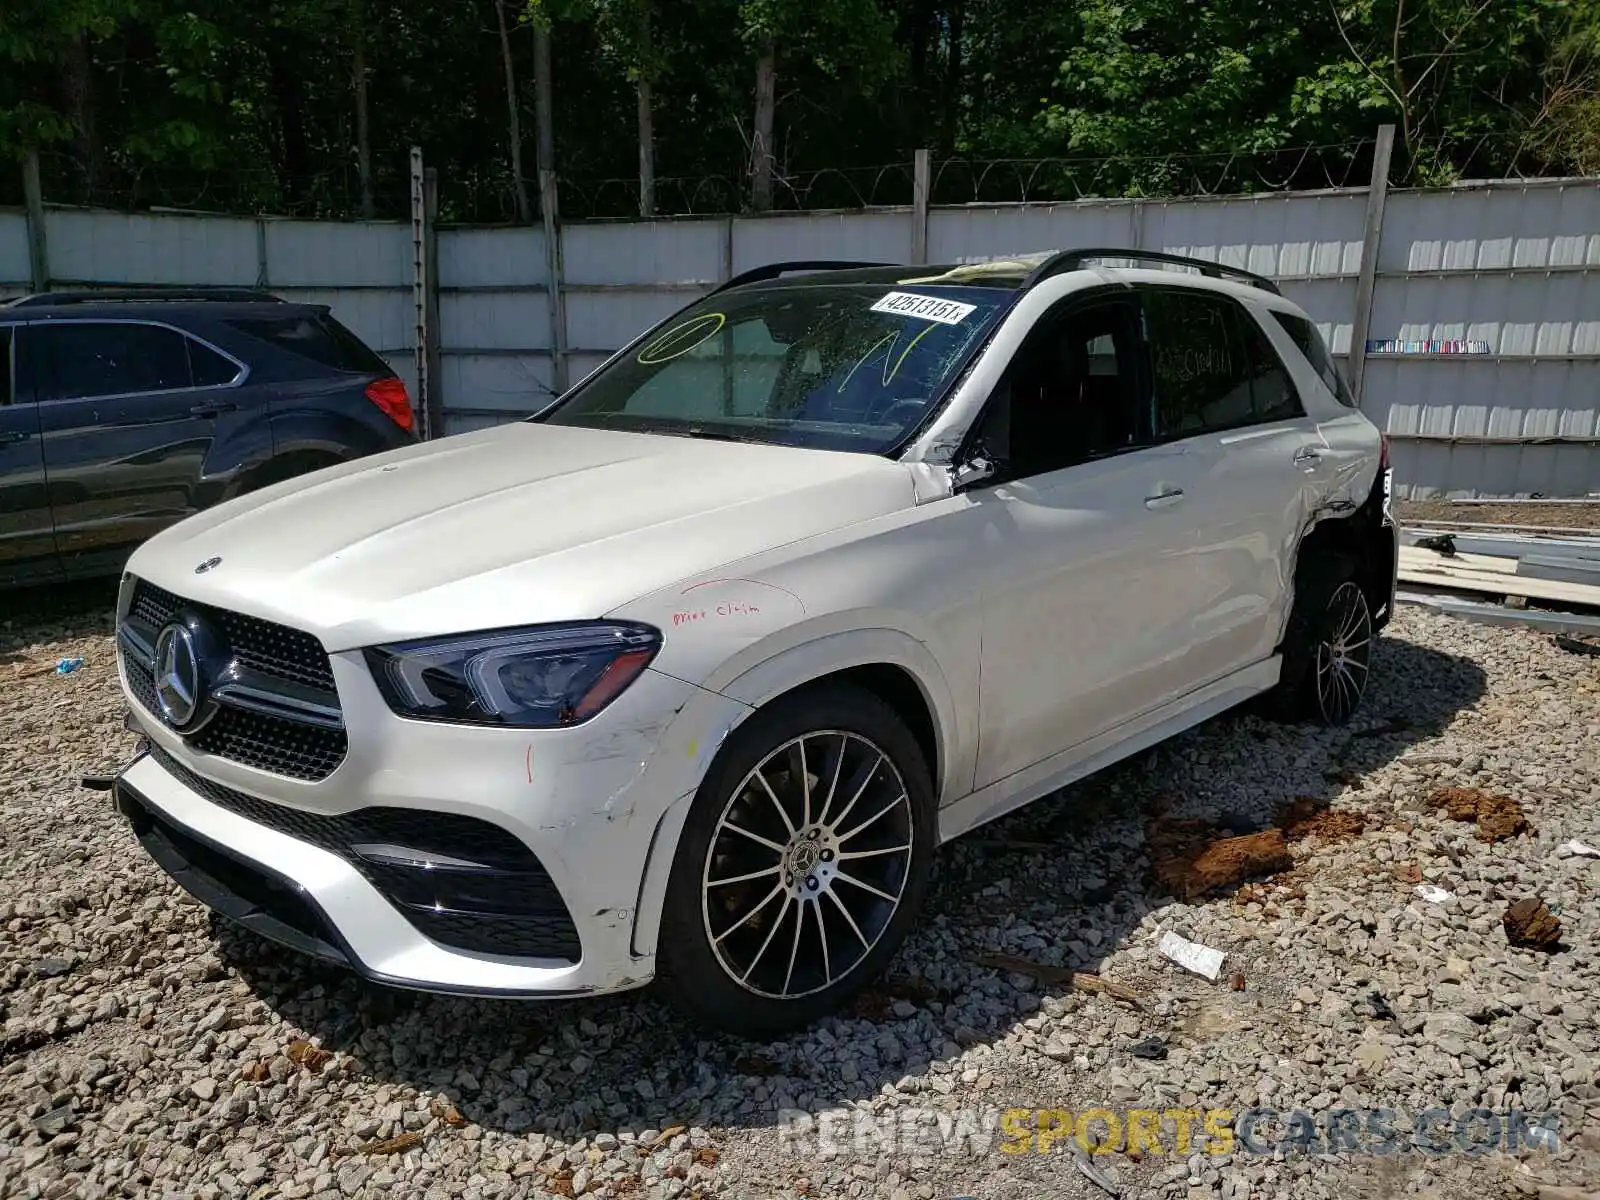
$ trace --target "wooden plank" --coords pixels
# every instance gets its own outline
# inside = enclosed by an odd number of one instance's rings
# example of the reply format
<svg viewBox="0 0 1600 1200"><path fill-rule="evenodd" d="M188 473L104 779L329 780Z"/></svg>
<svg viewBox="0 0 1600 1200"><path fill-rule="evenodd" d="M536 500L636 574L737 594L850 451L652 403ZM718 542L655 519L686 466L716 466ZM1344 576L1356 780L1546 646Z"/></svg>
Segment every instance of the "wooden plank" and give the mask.
<svg viewBox="0 0 1600 1200"><path fill-rule="evenodd" d="M1600 586L1578 584L1531 578L1493 571L1451 565L1451 561L1429 553L1402 550L1398 574L1401 580L1499 595L1513 595L1536 599L1600 607Z"/></svg>
<svg viewBox="0 0 1600 1200"><path fill-rule="evenodd" d="M1527 594L1519 587L1527 579L1600 587L1600 561L1584 559L1535 556L1515 557L1458 552L1449 557L1432 550L1402 546L1400 562L1420 569L1441 566L1478 574L1507 576L1516 594Z"/></svg>

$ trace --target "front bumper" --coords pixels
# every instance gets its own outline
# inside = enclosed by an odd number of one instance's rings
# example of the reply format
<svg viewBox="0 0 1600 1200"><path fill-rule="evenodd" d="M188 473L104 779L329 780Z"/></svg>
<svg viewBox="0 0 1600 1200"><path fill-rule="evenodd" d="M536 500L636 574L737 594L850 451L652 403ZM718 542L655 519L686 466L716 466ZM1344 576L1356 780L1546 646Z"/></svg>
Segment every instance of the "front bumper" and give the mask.
<svg viewBox="0 0 1600 1200"><path fill-rule="evenodd" d="M228 919L264 937L377 982L420 990L481 995L577 995L622 988L649 978L630 979L602 957L604 938L594 937L597 953L576 963L464 953L429 940L347 859L252 821L200 796L148 753L131 764L114 783L114 800L150 856L194 897Z"/></svg>
<svg viewBox="0 0 1600 1200"><path fill-rule="evenodd" d="M681 818L723 730L749 708L650 670L595 720L560 731L489 729L403 720L387 710L358 654L331 657L351 742L348 756L325 780L307 783L197 751L142 707L124 679L135 721L151 747L118 775L113 793L148 853L189 892L218 913L270 939L385 984L433 992L503 996L576 996L628 989L652 978L657 917ZM432 882L463 866L476 872L466 904L431 897ZM420 846L439 860L431 877L395 852ZM485 862L515 869L487 876Z"/></svg>

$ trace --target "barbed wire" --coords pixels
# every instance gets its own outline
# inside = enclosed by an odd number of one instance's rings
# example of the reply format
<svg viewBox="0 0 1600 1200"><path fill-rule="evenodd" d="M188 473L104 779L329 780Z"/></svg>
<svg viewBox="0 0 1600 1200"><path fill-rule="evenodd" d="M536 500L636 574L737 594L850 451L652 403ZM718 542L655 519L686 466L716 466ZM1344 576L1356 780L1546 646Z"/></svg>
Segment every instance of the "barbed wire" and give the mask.
<svg viewBox="0 0 1600 1200"><path fill-rule="evenodd" d="M1352 188L1370 183L1375 138L1238 152L1095 156L932 158L929 203L943 205L1065 202L1132 197L1153 199ZM80 162L62 149L41 155L47 201L129 210L163 209L345 220L360 216L362 186L354 163L294 176L248 161L212 171L108 162L92 187L85 183ZM1462 178L1532 178L1551 174L1554 165L1516 134L1488 133L1479 136L1435 139L1411 148L1397 147L1389 178L1393 187L1433 186ZM777 212L903 206L913 203L914 169L910 159L873 166L780 170L774 174L771 207ZM519 219L516 179L501 164L482 164L460 170L438 161L442 223L516 223ZM727 215L751 211L751 178L746 171L656 177L655 213L662 216ZM595 178L561 176L559 184L563 220L631 219L640 213L637 177ZM408 164L377 162L371 184L375 217L404 220L411 214ZM21 203L20 171L0 171L0 203ZM538 186L530 179L523 182L537 221Z"/></svg>

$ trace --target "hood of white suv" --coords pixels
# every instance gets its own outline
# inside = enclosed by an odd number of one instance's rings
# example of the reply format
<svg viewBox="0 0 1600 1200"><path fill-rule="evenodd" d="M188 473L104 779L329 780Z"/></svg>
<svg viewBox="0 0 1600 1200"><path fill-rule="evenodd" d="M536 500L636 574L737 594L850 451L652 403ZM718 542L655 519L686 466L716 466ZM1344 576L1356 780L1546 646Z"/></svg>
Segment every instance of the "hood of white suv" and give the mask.
<svg viewBox="0 0 1600 1200"><path fill-rule="evenodd" d="M525 423L517 423L366 458L230 501L173 526L139 548L128 571L190 599L247 612L313 631L331 652L383 641L521 624L596 618L637 597L726 562L913 505L909 469L876 456Z"/></svg>

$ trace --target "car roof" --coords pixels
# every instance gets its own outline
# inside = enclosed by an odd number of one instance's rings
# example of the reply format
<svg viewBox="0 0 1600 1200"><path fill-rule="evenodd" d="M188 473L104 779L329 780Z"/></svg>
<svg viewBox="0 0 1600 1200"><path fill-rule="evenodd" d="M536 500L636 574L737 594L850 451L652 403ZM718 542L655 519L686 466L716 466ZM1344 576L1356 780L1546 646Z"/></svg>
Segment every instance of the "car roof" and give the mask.
<svg viewBox="0 0 1600 1200"><path fill-rule="evenodd" d="M1029 289L1053 277L1083 273L1103 280L1217 288L1238 295L1281 298L1278 287L1270 279L1245 269L1206 259L1123 247L1057 250L955 263L923 265L849 263L829 261L800 261L767 264L732 278L716 290L748 291L825 286L943 286L988 287L1007 292Z"/></svg>
<svg viewBox="0 0 1600 1200"><path fill-rule="evenodd" d="M326 310L324 306L284 301L263 290L240 288L186 288L150 287L33 293L0 304L0 321L68 319L126 319L179 321L189 318L288 316Z"/></svg>
<svg viewBox="0 0 1600 1200"><path fill-rule="evenodd" d="M928 285L939 284L992 287L1003 290L1015 290L1023 285L1028 269L1019 263L990 264L886 265L821 271L784 276L734 285L743 288L771 287L776 288L852 285Z"/></svg>

